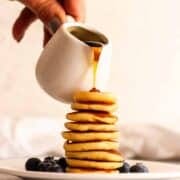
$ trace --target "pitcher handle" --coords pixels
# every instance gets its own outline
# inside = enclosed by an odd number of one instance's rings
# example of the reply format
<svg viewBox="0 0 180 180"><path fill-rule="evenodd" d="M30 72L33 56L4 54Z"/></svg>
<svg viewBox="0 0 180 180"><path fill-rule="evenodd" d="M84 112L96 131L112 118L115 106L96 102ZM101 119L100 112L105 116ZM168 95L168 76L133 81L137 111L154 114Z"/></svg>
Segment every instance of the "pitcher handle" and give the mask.
<svg viewBox="0 0 180 180"><path fill-rule="evenodd" d="M55 19L53 22L49 23L47 29L48 27L48 29L52 36L55 32L56 32L59 27L59 23L58 25L59 20L56 21ZM66 22L75 22L75 20L72 16L68 15L66 17Z"/></svg>

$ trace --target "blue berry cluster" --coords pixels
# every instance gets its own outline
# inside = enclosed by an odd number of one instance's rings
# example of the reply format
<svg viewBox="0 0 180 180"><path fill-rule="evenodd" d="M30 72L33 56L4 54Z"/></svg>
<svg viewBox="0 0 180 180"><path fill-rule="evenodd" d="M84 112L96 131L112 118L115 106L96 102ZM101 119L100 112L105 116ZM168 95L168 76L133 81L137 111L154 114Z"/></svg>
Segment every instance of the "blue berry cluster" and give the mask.
<svg viewBox="0 0 180 180"><path fill-rule="evenodd" d="M26 170L31 171L35 171L52 172L65 172L65 170L67 166L67 164L65 158L61 157L63 158L56 159L52 156L48 156L47 158L46 156L42 162L39 158L31 158L26 161L25 166Z"/></svg>
<svg viewBox="0 0 180 180"><path fill-rule="evenodd" d="M51 172L65 172L65 170L67 166L66 159L63 157L56 159L52 156L47 156L49 157L46 157L42 160L41 160L38 158L31 158L26 161L25 166L26 170L30 171L34 171ZM131 166L126 162L124 162L123 166L118 169L119 172L122 173L144 173L149 172L148 168L144 165L141 163L136 163L136 164Z"/></svg>
<svg viewBox="0 0 180 180"><path fill-rule="evenodd" d="M136 163L136 164L131 166L126 162L124 162L123 166L118 169L120 173L145 173L149 172L148 168L146 166L141 163Z"/></svg>

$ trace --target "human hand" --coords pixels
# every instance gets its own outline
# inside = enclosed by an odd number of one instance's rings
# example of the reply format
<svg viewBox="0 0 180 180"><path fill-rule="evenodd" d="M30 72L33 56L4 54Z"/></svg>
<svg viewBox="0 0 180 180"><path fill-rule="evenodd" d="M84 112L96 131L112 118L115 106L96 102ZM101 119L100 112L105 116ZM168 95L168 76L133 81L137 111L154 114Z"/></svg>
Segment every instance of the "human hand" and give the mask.
<svg viewBox="0 0 180 180"><path fill-rule="evenodd" d="M70 15L71 16L77 21L83 21L85 16L85 11L84 0L20 0L26 7L24 8L15 22L13 26L13 35L14 39L20 42L29 26L36 20L39 19L44 23L44 40L43 44L45 45L48 42L52 35L51 30L56 31L59 26L66 21L66 15Z"/></svg>

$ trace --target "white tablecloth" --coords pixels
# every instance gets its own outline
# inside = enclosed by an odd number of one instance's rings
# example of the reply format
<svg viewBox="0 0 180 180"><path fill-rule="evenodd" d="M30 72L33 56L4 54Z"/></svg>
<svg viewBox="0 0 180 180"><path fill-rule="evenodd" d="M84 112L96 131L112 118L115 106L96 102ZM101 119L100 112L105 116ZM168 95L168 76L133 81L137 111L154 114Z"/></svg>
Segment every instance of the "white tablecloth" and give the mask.
<svg viewBox="0 0 180 180"><path fill-rule="evenodd" d="M45 118L23 118L19 119L5 118L0 118L0 159L5 158L31 156L38 156L47 154L58 155L63 155L63 147L64 141L61 135L61 131L63 131L64 127L64 119L58 118ZM146 124L135 122L130 122L122 123L121 120L118 126L120 133L120 149L126 157L136 157L146 159L155 159L157 160L161 159L165 160L170 159L175 159L175 160L180 158L180 130L176 123L173 124L173 120L169 123L150 124Z"/></svg>

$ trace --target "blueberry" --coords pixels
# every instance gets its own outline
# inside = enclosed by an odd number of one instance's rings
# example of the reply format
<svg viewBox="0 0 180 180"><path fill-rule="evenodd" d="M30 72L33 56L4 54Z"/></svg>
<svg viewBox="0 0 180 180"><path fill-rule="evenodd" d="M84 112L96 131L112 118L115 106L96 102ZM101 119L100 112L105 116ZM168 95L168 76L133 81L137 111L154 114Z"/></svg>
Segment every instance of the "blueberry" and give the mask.
<svg viewBox="0 0 180 180"><path fill-rule="evenodd" d="M63 170L64 172L67 166L67 163L65 158L64 157L60 158L57 162L59 164Z"/></svg>
<svg viewBox="0 0 180 180"><path fill-rule="evenodd" d="M41 162L38 166L38 171L48 171L48 170L52 165L52 163L48 162Z"/></svg>
<svg viewBox="0 0 180 180"><path fill-rule="evenodd" d="M55 160L56 164L60 165L59 164L59 159L57 159Z"/></svg>
<svg viewBox="0 0 180 180"><path fill-rule="evenodd" d="M52 156L48 156L44 158L44 162L47 161L54 161L54 157Z"/></svg>
<svg viewBox="0 0 180 180"><path fill-rule="evenodd" d="M129 173L130 171L130 165L126 162L124 162L123 166L119 168L118 169L120 173Z"/></svg>
<svg viewBox="0 0 180 180"><path fill-rule="evenodd" d="M25 166L26 170L37 171L38 169L38 167L41 162L41 160L37 158L31 158L26 161Z"/></svg>
<svg viewBox="0 0 180 180"><path fill-rule="evenodd" d="M148 168L141 163L137 163L130 168L130 172L135 173L142 173L149 172Z"/></svg>
<svg viewBox="0 0 180 180"><path fill-rule="evenodd" d="M49 172L63 172L63 169L57 164L53 164L55 165L51 165L48 169Z"/></svg>

